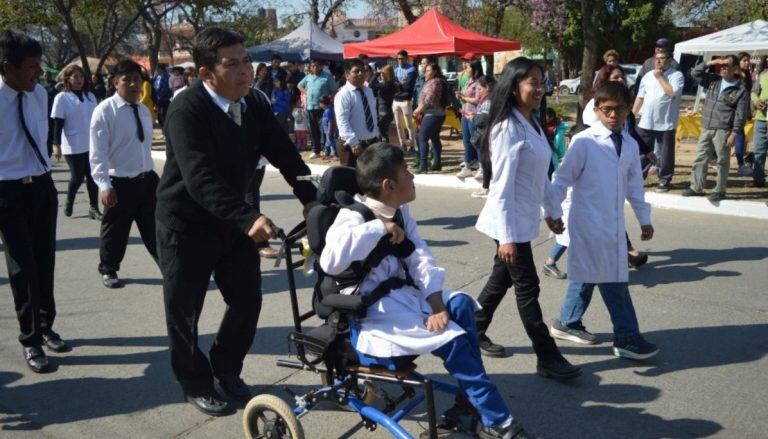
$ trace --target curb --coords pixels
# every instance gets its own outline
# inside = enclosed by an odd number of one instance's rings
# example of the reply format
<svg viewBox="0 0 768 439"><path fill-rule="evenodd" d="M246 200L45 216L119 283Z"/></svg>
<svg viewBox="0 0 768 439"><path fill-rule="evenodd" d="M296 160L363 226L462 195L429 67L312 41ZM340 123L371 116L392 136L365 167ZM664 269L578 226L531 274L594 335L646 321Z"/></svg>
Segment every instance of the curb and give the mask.
<svg viewBox="0 0 768 439"><path fill-rule="evenodd" d="M662 194L651 191L646 191L646 199L654 208L678 210L700 213L731 216L764 220L768 220L768 206L763 202L724 200L717 205L712 204L704 197L684 197L672 194ZM473 178L468 178L461 180L452 175L434 174L415 175L414 181L416 185L428 187L469 190L476 190L481 188L481 183ZM152 157L155 164L155 170L160 172L165 161L165 151L152 151ZM312 173L320 176L329 166L307 163ZM276 168L268 165L267 170L271 172L277 172Z"/></svg>

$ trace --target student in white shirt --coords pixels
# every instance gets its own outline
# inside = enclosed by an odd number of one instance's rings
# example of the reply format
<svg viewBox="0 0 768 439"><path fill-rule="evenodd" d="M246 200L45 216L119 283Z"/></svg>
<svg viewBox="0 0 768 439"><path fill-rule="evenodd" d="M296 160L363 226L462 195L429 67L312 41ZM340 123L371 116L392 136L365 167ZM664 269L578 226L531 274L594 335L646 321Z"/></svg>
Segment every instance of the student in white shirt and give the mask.
<svg viewBox="0 0 768 439"><path fill-rule="evenodd" d="M52 106L51 118L54 122L53 133L53 157L60 160L62 153L70 169L70 180L68 185L67 198L63 213L68 217L72 216L75 196L85 178L90 205L89 214L90 219L102 220L102 215L98 207L98 187L91 176L89 160L89 130L91 118L97 103L96 97L87 90L83 68L72 64L61 73L64 91L56 95Z"/></svg>
<svg viewBox="0 0 768 439"><path fill-rule="evenodd" d="M637 319L628 288L627 248L625 234L624 201L629 201L641 226L641 240L650 240L655 232L651 224L650 205L645 202L638 143L622 128L629 112L630 94L625 85L617 82L608 82L595 94L595 110L601 122L575 136L559 168L554 174L545 214L548 218L559 218L563 215L560 203L565 199L568 188L572 188L570 209L567 225L570 237L568 268L569 285L559 318L552 323L552 334L558 338L592 345L597 341L584 327L582 318L590 302L594 287L598 286L614 325L614 355L634 359L647 359L658 353L658 348L640 335Z"/></svg>
<svg viewBox="0 0 768 439"><path fill-rule="evenodd" d="M491 275L478 299L482 309L476 315L481 350L486 355L499 357L504 356L504 348L492 342L486 333L495 311L509 288L514 285L519 313L538 359L537 372L543 376L567 380L581 374L581 368L570 364L561 354L542 319L542 312L538 300L540 288L530 242L539 236L540 212L547 193L546 189L549 184L548 173L552 152L544 130L533 115L533 111L540 106L545 90L543 70L532 60L521 57L507 63L491 98L490 114L494 117L489 124L490 128L481 140L484 155L490 153L492 174L487 201L478 218L476 228L494 240L498 246ZM549 227L556 233L562 233L562 223L548 222Z"/></svg>
<svg viewBox="0 0 768 439"><path fill-rule="evenodd" d="M43 343L48 349L58 352L67 351L68 347L52 329L56 313L54 297L54 274L57 208L57 192L50 174L51 165L47 154L48 114L46 90L36 83L42 73L41 66L42 48L37 41L14 30L0 31L0 134L0 238L3 243L9 283L14 300L20 332L18 339L23 347L22 355L29 368L35 372L46 372L49 368L48 358L42 348Z"/></svg>
<svg viewBox="0 0 768 439"><path fill-rule="evenodd" d="M637 128L637 133L647 145L653 145L657 140L661 146L659 157L659 180L656 192L669 192L669 184L674 173L675 159L675 133L678 122L681 98L684 82L684 77L682 73L672 67L671 55L668 51L660 50L654 55L655 65L654 70L647 73L642 77L632 112L640 118Z"/></svg>
<svg viewBox="0 0 768 439"><path fill-rule="evenodd" d="M105 208L100 233L100 263L98 269L105 287L116 288L123 286L116 275L125 254L132 222L136 222L143 242L152 257L157 261L155 222L156 189L159 177L153 170L153 162L151 157L152 119L148 109L139 102L142 82L141 67L131 60L121 60L114 69L115 95L101 102L94 111L90 127L90 160L92 175L101 192L101 201Z"/></svg>
<svg viewBox="0 0 768 439"><path fill-rule="evenodd" d="M339 139L337 143L337 151L342 165L355 167L357 157L370 145L378 141L379 133L377 123L376 102L372 90L364 84L365 64L360 60L356 58L345 63L346 84L340 88L334 99L334 106L339 134Z"/></svg>

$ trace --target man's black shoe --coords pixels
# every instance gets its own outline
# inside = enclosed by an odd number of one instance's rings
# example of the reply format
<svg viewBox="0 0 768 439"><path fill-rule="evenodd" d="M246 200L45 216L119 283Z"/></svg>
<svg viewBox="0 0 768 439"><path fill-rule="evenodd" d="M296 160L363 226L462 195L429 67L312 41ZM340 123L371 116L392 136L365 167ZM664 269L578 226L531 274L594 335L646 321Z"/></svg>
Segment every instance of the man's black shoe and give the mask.
<svg viewBox="0 0 768 439"><path fill-rule="evenodd" d="M494 343L488 337L483 335L479 337L479 345L482 355L490 357L501 358L505 357L506 355L504 346Z"/></svg>
<svg viewBox="0 0 768 439"><path fill-rule="evenodd" d="M628 254L628 262L632 267L636 268L641 266L647 263L648 259L648 255L641 253L635 256Z"/></svg>
<svg viewBox="0 0 768 439"><path fill-rule="evenodd" d="M40 346L32 346L30 347L24 347L22 353L27 364L30 369L37 373L43 373L49 370L49 363L46 355Z"/></svg>
<svg viewBox="0 0 768 439"><path fill-rule="evenodd" d="M90 219L100 221L103 219L103 214L99 211L98 207L91 206L89 210L89 211L88 215Z"/></svg>
<svg viewBox="0 0 768 439"><path fill-rule="evenodd" d="M506 427L489 427L481 426L481 427L478 433L478 438L483 439L535 439L539 436L535 436L527 432L517 420L513 420L510 426Z"/></svg>
<svg viewBox="0 0 768 439"><path fill-rule="evenodd" d="M42 335L45 346L49 349L55 352L69 352L71 349L61 338L58 334L52 331L45 331Z"/></svg>
<svg viewBox="0 0 768 439"><path fill-rule="evenodd" d="M232 374L217 376L216 378L221 388L228 397L237 402L245 403L249 401L252 396L248 387L245 383L239 376Z"/></svg>
<svg viewBox="0 0 768 439"><path fill-rule="evenodd" d="M537 374L544 377L562 380L566 380L575 378L581 375L582 369L578 366L576 366L571 364L563 357L545 362L541 361L537 362Z"/></svg>
<svg viewBox="0 0 768 439"><path fill-rule="evenodd" d="M123 285L120 281L115 272L106 273L102 274L102 282L105 287L112 289L119 288L123 287Z"/></svg>
<svg viewBox="0 0 768 439"><path fill-rule="evenodd" d="M235 412L229 407L228 403L221 398L215 391L211 391L210 393L197 396L193 396L185 393L185 399L197 409L207 415L214 416L226 416Z"/></svg>
<svg viewBox="0 0 768 439"><path fill-rule="evenodd" d="M659 183L656 188L655 191L658 192L667 192L670 190L670 186L669 183L665 183Z"/></svg>

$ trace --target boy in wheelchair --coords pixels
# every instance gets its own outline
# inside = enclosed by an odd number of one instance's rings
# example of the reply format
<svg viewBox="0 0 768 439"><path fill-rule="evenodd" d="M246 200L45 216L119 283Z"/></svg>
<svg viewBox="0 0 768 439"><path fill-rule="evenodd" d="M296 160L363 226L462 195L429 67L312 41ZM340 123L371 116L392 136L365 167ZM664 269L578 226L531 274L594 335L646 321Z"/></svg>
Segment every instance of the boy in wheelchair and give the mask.
<svg viewBox="0 0 768 439"><path fill-rule="evenodd" d="M417 231L416 221L410 216L407 204L415 199L414 177L407 169L402 150L389 144L379 143L369 147L359 156L357 164L357 185L363 194L354 197L355 208L341 208L327 232L323 249L319 257L319 266L323 273L335 281L338 293L373 296L363 318L354 319L351 329L351 341L356 351L361 365L385 366L391 369L422 354L431 353L441 358L447 371L457 380L460 388L481 418L482 425L478 433L481 438L529 438L520 423L513 419L500 393L485 371L480 354L474 316L478 306L475 300L465 293L443 289L444 269L437 266L429 249ZM358 282L344 283L338 279L357 263ZM388 253L371 265L369 255L383 247L389 247ZM382 285L386 285L386 292L382 294Z"/></svg>

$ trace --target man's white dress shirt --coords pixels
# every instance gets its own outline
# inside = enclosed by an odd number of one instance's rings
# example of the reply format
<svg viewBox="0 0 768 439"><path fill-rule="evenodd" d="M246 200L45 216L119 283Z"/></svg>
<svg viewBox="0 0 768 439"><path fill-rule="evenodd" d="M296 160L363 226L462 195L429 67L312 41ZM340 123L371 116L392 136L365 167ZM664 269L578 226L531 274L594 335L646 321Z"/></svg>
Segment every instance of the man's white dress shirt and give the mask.
<svg viewBox="0 0 768 439"><path fill-rule="evenodd" d="M670 98L664 91L652 70L643 76L638 91L637 97L643 99L643 104L640 111L641 117L637 126L645 130L660 131L669 131L677 128L682 92L684 84L684 77L682 73L670 67L662 74L671 87L674 93L674 98Z"/></svg>
<svg viewBox="0 0 768 439"><path fill-rule="evenodd" d="M47 93L42 86L36 85L32 92L24 92L23 105L23 112L26 125L36 143L46 166L41 163L31 146L22 127L18 112L18 92L6 84L0 76L0 181L7 180L15 180L31 176L38 176L49 171L51 166L47 148L48 122Z"/></svg>
<svg viewBox="0 0 768 439"><path fill-rule="evenodd" d="M338 92L334 99L334 109L340 138L343 139L346 145L353 147L363 140L368 140L379 136L379 132L377 122L376 101L372 91L369 87L365 86L361 87L362 92L367 96L368 106L373 122L373 130L369 130L366 124L366 118L361 93L351 83L346 83Z"/></svg>

